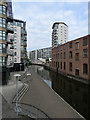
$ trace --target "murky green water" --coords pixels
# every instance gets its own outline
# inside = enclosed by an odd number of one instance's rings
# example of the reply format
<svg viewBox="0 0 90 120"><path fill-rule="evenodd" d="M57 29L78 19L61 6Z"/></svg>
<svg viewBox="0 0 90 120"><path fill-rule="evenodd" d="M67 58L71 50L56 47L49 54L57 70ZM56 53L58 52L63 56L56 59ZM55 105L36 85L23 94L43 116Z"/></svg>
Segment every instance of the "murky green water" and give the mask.
<svg viewBox="0 0 90 120"><path fill-rule="evenodd" d="M87 119L90 120L90 86L79 82L72 79L70 79L64 76L51 71L46 70L42 67L38 66L34 66L35 73L36 72L37 72L49 86L50 87L56 92L66 101L75 109L83 116Z"/></svg>

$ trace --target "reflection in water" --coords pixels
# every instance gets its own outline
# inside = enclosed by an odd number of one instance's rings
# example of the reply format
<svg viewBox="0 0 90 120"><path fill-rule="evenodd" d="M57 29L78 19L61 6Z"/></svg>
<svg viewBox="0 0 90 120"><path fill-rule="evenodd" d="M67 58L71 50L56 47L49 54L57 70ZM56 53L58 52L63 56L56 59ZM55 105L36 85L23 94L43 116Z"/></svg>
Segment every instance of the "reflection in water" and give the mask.
<svg viewBox="0 0 90 120"><path fill-rule="evenodd" d="M54 91L55 91L66 101L74 108L82 115L89 120L90 116L89 118L90 110L90 86L79 82L71 79L64 76L51 71L50 72L47 70L46 70L42 67L35 66L34 68L35 70L43 79L50 87L54 89Z"/></svg>

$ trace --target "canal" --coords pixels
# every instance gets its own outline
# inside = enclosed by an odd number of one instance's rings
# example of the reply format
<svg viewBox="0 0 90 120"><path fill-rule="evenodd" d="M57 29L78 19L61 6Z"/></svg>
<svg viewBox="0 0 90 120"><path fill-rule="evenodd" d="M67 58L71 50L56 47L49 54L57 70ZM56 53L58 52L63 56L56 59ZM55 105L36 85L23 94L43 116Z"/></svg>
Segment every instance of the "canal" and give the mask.
<svg viewBox="0 0 90 120"><path fill-rule="evenodd" d="M74 80L66 77L62 75L55 73L57 72L49 71L40 66L33 66L33 68L35 71L36 72L39 74L48 85L51 88L60 96L68 103L83 116L88 120L90 119L90 86L80 82Z"/></svg>

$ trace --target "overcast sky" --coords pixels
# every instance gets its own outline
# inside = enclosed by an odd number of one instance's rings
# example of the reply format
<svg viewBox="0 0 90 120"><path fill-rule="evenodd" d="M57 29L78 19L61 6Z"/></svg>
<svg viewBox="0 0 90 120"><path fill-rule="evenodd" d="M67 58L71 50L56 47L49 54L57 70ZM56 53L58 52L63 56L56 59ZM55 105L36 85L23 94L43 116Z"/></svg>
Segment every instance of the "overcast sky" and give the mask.
<svg viewBox="0 0 90 120"><path fill-rule="evenodd" d="M88 3L86 2L13 2L13 8L14 18L19 19L26 21L27 27L27 42L28 46L27 50L29 51L42 48L51 46L52 40L52 36L51 38L52 32L52 26L54 22L65 22L68 26L68 36L69 34L68 40L73 40L79 37L84 36L88 34Z"/></svg>

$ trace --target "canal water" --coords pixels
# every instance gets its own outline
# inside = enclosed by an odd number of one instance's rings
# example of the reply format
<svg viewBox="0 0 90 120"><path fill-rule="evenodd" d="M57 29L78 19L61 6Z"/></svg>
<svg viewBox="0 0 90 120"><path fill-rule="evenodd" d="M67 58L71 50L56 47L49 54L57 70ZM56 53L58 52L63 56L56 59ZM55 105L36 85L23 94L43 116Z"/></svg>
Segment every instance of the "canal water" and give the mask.
<svg viewBox="0 0 90 120"><path fill-rule="evenodd" d="M48 85L51 88L60 96L67 102L75 109L83 116L88 120L90 120L90 86L80 82L74 80L66 77L62 75L58 74L55 72L49 71L43 68L44 67L37 66L33 66L33 67L36 73L37 72L39 74Z"/></svg>

